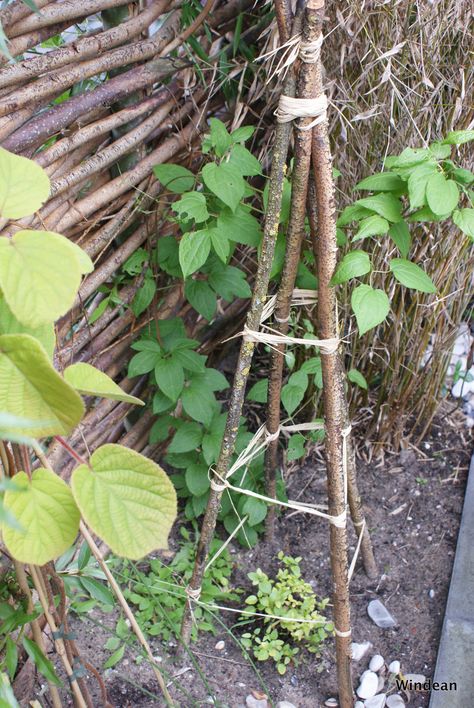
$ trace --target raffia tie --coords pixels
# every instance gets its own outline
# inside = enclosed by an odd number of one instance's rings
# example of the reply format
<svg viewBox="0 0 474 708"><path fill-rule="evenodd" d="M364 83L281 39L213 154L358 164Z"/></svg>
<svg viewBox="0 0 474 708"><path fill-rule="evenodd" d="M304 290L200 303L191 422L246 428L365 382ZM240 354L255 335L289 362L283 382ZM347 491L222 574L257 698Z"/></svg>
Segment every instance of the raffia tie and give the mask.
<svg viewBox="0 0 474 708"><path fill-rule="evenodd" d="M278 123L287 123L299 118L315 118L312 122L307 125L298 125L299 129L304 130L309 130L322 122L326 119L328 103L326 95L322 94L316 98L295 98L281 94L278 106L275 113Z"/></svg>

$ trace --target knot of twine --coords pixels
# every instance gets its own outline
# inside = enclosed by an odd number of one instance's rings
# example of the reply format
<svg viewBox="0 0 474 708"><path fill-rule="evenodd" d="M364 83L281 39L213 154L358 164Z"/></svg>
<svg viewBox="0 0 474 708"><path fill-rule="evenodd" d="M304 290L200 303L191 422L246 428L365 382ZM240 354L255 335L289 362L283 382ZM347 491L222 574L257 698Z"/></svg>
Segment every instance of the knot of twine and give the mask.
<svg viewBox="0 0 474 708"><path fill-rule="evenodd" d="M189 599L197 602L199 600L201 593L201 587L194 589L190 586L188 584L185 588L186 595L187 595Z"/></svg>
<svg viewBox="0 0 474 708"><path fill-rule="evenodd" d="M326 95L324 93L316 98L295 98L282 94L277 108L275 114L278 123L287 123L298 118L315 118L310 124L297 126L302 130L308 130L321 123L326 119L328 103Z"/></svg>
<svg viewBox="0 0 474 708"><path fill-rule="evenodd" d="M301 41L299 49L299 55L302 61L306 63L316 63L320 59L322 43L324 38L321 33L318 38L312 41L307 42Z"/></svg>

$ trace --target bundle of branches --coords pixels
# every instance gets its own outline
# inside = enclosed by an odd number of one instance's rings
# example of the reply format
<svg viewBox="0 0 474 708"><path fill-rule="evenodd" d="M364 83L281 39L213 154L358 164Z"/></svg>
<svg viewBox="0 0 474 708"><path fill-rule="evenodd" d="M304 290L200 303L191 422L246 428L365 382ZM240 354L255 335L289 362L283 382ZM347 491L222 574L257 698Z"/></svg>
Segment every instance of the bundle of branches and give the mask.
<svg viewBox="0 0 474 708"><path fill-rule="evenodd" d="M137 318L129 306L143 282L144 271L124 281L119 276L122 265L140 246L152 251L171 201L160 193L160 184L153 176L153 167L164 162L182 163L194 169L199 162L200 135L210 114L226 115L229 107L239 109L233 128L241 124L248 109L241 97L250 79L246 73L251 44L269 22L268 7L252 12L253 0L210 0L206 2L161 0L125 4L123 0L86 0L82 3L37 0L38 13L20 0L15 0L0 12L0 21L8 41L6 46L15 63L0 57L0 133L3 148L32 158L45 168L51 180L51 199L35 216L14 225L60 232L82 247L95 262L95 271L84 280L75 305L58 325L56 362L61 369L75 361L90 362L118 380L125 391L146 395L146 379L123 379L131 342L146 324L188 312L181 285L170 285L165 273L155 273L157 289L152 306ZM152 413L146 413L124 429L128 406L112 400L93 405L72 441L79 451L106 441L116 441L147 452ZM51 461L68 471L64 448L50 448ZM254 102L260 94L251 71ZM100 318L90 318L102 303ZM247 57L238 53L242 45ZM232 304L234 315L240 304ZM190 320L191 334L196 323Z"/></svg>
<svg viewBox="0 0 474 708"><path fill-rule="evenodd" d="M441 0L435 3L401 1L389 4L368 0L364 2L328 3L328 10L332 15L330 26L335 28L326 39L326 69L330 82L329 91L333 105L330 133L334 141L335 163L342 174L338 182L340 208L353 199L350 192L360 179L381 169L385 155L400 153L406 147L423 147L430 142L443 137L450 131L471 128L473 119L473 65L469 58L472 45L472 4L467 0ZM394 287L390 295L393 313L391 321L361 338L351 337L350 363L364 374L374 392L369 408L361 391L354 393L353 410L366 406L372 439L398 446L406 433L416 429L418 439L426 432L441 397L453 342L472 293L471 281L473 254L455 227L419 225L413 235L411 257L427 269L439 289L439 298L433 307L423 295L410 303L400 287ZM393 245L381 238L373 252L374 270L384 270ZM473 155L466 150L462 155L463 166L472 169ZM352 332L350 312L346 309L346 333ZM426 352L430 339L434 345L430 359L426 362ZM381 277L374 274L373 287L380 287Z"/></svg>

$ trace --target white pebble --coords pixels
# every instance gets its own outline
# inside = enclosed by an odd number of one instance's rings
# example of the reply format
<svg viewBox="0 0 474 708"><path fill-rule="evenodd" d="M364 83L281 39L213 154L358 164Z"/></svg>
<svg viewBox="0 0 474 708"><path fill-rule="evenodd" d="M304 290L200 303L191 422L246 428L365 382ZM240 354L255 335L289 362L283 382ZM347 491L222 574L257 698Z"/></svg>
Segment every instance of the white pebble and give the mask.
<svg viewBox="0 0 474 708"><path fill-rule="evenodd" d="M266 699L260 700L249 694L246 698L246 704L247 708L268 708L268 703Z"/></svg>
<svg viewBox="0 0 474 708"><path fill-rule="evenodd" d="M331 697L326 700L324 704L327 708L336 708L338 707L338 703L337 699Z"/></svg>
<svg viewBox="0 0 474 708"><path fill-rule="evenodd" d="M372 671L377 672L383 667L384 663L384 658L379 654L375 654L370 661L369 665L369 669Z"/></svg>
<svg viewBox="0 0 474 708"><path fill-rule="evenodd" d="M385 693L381 694L378 694L371 698L365 701L365 708L384 708L386 701L386 694Z"/></svg>
<svg viewBox="0 0 474 708"><path fill-rule="evenodd" d="M387 708L405 708L405 704L403 700L399 694L394 694L387 697L386 704Z"/></svg>
<svg viewBox="0 0 474 708"><path fill-rule="evenodd" d="M351 649L352 659L355 661L360 661L367 653L372 647L371 642L367 641L362 643L357 643L353 642L351 645Z"/></svg>
<svg viewBox="0 0 474 708"><path fill-rule="evenodd" d="M360 684L356 692L359 697L365 699L373 697L376 693L378 685L378 678L377 674L371 671L365 671L361 678Z"/></svg>
<svg viewBox="0 0 474 708"><path fill-rule="evenodd" d="M276 704L276 708L295 708L297 707L293 704L287 701L281 701Z"/></svg>
<svg viewBox="0 0 474 708"><path fill-rule="evenodd" d="M219 651L220 651L224 650L225 646L225 642L223 640L216 642L215 649Z"/></svg>
<svg viewBox="0 0 474 708"><path fill-rule="evenodd" d="M356 701L355 705L354 703L354 708L364 708L364 703L361 701Z"/></svg>
<svg viewBox="0 0 474 708"><path fill-rule="evenodd" d="M389 664L388 669L390 673L395 674L399 674L400 670L400 663L398 660L394 660Z"/></svg>

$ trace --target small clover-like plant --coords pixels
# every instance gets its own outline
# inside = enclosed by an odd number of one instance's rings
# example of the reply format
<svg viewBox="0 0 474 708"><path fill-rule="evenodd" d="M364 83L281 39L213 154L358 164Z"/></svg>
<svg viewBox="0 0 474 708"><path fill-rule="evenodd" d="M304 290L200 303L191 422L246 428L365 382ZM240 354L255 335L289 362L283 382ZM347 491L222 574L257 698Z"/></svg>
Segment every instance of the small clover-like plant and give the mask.
<svg viewBox="0 0 474 708"><path fill-rule="evenodd" d="M302 578L300 566L301 558L293 558L279 552L280 567L274 580L260 569L247 575L257 590L246 598L247 614L243 616L241 624L249 624L248 612L258 613L254 628L242 634L242 642L245 648L252 651L255 657L260 661L273 660L280 674L284 674L290 663L297 663L296 655L301 649L305 649L312 653L318 653L324 640L333 633L333 624L324 617L324 611L330 599L319 599L311 586Z"/></svg>

